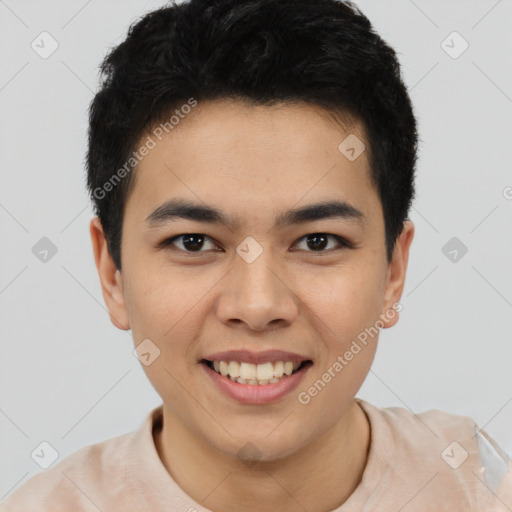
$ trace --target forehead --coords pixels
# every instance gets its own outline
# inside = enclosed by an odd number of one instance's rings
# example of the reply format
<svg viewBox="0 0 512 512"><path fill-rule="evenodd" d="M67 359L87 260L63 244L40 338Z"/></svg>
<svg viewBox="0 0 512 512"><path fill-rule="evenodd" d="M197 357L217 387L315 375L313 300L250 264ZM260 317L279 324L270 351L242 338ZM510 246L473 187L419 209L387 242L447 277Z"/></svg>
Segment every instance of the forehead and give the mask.
<svg viewBox="0 0 512 512"><path fill-rule="evenodd" d="M261 217L266 209L277 211L281 203L283 207L335 199L345 201L362 211L370 209L378 199L370 175L367 155L364 149L356 159L347 158L346 141L360 143L355 149L359 152L366 143L364 132L360 124L356 122L343 126L337 122L322 108L304 104L270 106L254 106L240 101L217 100L201 103L189 114L181 117L171 130L155 132L156 126L141 138L142 142L151 138L155 144L134 170L135 183L127 203L136 203L141 216L150 215L156 207L171 199L180 198L222 207L226 211L238 211L237 222L246 214Z"/></svg>

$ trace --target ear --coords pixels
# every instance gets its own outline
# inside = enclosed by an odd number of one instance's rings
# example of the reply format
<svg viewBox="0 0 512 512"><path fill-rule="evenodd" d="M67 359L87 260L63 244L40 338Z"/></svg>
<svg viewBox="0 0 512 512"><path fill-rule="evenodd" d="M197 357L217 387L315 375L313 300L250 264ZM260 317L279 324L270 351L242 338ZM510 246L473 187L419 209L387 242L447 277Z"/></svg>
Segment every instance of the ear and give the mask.
<svg viewBox="0 0 512 512"><path fill-rule="evenodd" d="M126 330L130 329L130 325L125 303L122 277L120 270L117 269L113 260L108 250L107 243L101 223L98 217L94 217L90 223L90 232L93 248L95 262L98 272L101 284L103 297L108 310L111 321L115 326L122 330Z"/></svg>
<svg viewBox="0 0 512 512"><path fill-rule="evenodd" d="M395 246L392 261L389 263L387 281L384 296L383 310L381 316L385 328L393 327L398 321L401 307L397 307L403 291L409 255L409 249L414 236L415 227L412 221L405 220L402 231L397 240Z"/></svg>

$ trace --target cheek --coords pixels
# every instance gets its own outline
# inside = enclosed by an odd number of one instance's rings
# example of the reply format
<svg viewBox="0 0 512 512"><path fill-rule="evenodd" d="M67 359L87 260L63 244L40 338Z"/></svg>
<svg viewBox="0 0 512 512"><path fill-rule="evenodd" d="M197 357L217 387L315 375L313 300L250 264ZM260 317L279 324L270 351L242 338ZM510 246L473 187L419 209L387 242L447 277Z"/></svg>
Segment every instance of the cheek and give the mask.
<svg viewBox="0 0 512 512"><path fill-rule="evenodd" d="M157 345L161 353L160 363L164 361L167 369L174 371L179 368L183 369L183 361L191 359L202 325L211 305L208 294L220 277L214 275L207 277L196 272L195 277L191 271L189 277L183 272L178 272L160 268L151 268L147 265L141 273L133 275L134 279L130 280L129 297L129 312L135 345L148 338Z"/></svg>
<svg viewBox="0 0 512 512"><path fill-rule="evenodd" d="M195 312L193 305L197 302L199 297L186 286L182 286L182 282L155 270L138 274L130 283L129 294L129 312L131 320L133 341L136 346L148 338L157 348L158 356L148 365L142 364L142 369L157 392L167 404L179 404L183 399L183 390L179 383L184 382L187 377L188 366L182 363L190 357L188 353L190 339L194 338L194 333L187 328L198 323L193 321Z"/></svg>
<svg viewBox="0 0 512 512"><path fill-rule="evenodd" d="M326 365L313 376L301 389L297 398L299 402L298 408L302 413L302 423L306 431L313 432L326 429L335 424L356 395L367 376L372 364L375 353L375 345L369 345L361 350L351 361L345 361L344 365L340 371L338 356L343 357L344 351L336 352ZM322 417L322 422L318 422L318 417Z"/></svg>
<svg viewBox="0 0 512 512"><path fill-rule="evenodd" d="M125 286L125 299L135 343L140 339L148 338L158 340L163 340L166 334L183 314L186 290L181 289L178 284L171 279L163 279L164 275L156 269L152 269L147 266L141 265L139 270L132 268L128 282L128 286Z"/></svg>
<svg viewBox="0 0 512 512"><path fill-rule="evenodd" d="M320 318L315 327L321 334L326 352L321 355L318 365L302 388L303 395L300 402L309 413L304 416L304 421L311 430L319 427L314 419L321 415L326 425L334 424L343 412L344 408L357 393L368 374L375 356L379 331L375 327L375 322L379 319L380 307L382 301L378 274L369 272L349 272L344 270L324 286L309 294L314 314L311 318Z"/></svg>
<svg viewBox="0 0 512 512"><path fill-rule="evenodd" d="M358 265L351 267L344 267L330 272L327 278L317 279L314 286L309 285L304 290L305 301L310 309L332 329L331 335L338 335L343 339L356 335L363 329L374 323L378 318L381 311L383 296L381 277L375 266L368 266Z"/></svg>

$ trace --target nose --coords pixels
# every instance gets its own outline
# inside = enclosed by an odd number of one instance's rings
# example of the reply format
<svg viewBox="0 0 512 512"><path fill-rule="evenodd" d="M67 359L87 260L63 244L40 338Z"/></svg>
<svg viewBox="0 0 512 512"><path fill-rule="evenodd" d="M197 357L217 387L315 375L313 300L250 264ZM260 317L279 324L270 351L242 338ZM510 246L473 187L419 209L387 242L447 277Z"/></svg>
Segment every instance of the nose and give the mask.
<svg viewBox="0 0 512 512"><path fill-rule="evenodd" d="M216 303L216 314L221 321L231 327L244 328L256 331L272 330L292 324L297 317L299 306L297 298L293 290L293 284L290 279L272 260L269 250L265 250L255 261L249 263L237 255L231 270L222 281L222 287Z"/></svg>

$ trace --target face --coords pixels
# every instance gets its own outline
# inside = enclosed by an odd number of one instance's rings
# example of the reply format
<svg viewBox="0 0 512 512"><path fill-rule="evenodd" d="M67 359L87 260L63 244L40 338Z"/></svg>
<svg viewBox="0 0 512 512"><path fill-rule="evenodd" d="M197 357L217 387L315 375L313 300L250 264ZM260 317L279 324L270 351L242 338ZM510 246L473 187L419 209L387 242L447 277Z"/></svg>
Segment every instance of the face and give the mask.
<svg viewBox="0 0 512 512"><path fill-rule="evenodd" d="M137 166L135 187L126 202L122 238L122 272L116 271L106 248L98 219L91 221L91 232L104 295L113 323L121 329L131 328L136 347L144 341L145 372L164 403L165 410L185 428L222 453L234 455L250 440L266 459L277 459L307 446L342 420L371 367L377 344L376 326L391 327L399 317L394 306L401 297L413 224L407 221L390 266L386 260L383 213L377 191L371 182L366 152L351 160L337 148L350 133L365 141L360 125L345 129L331 121L322 109L311 106L256 107L241 103L219 101L202 103L170 133L164 136ZM237 383L207 367L212 360L236 375L237 365L224 365L220 360L263 365L243 364L243 375L257 384ZM301 366L290 376L279 377L281 361ZM365 329L374 329L363 345Z"/></svg>

